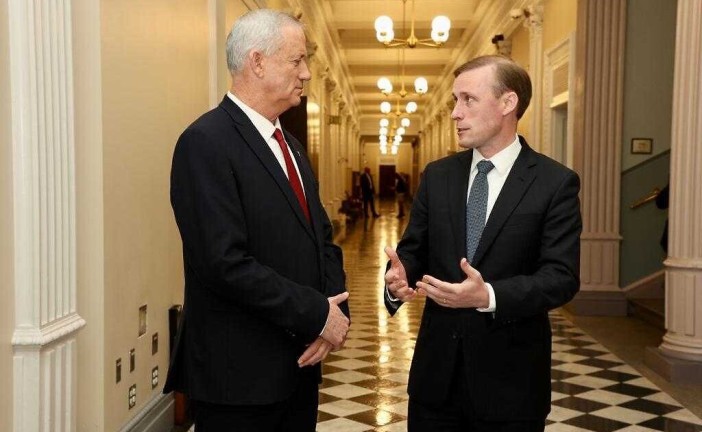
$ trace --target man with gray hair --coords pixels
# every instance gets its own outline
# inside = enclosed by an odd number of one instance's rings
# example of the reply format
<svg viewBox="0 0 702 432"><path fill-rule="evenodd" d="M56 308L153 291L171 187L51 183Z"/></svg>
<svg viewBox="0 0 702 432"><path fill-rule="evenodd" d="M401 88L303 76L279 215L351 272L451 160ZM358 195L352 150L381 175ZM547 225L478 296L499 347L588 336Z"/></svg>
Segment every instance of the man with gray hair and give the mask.
<svg viewBox="0 0 702 432"><path fill-rule="evenodd" d="M196 431L315 431L318 402L318 386L321 376L320 361L344 344L350 323L341 250L332 243L331 225L319 199L315 177L300 143L280 126L279 115L300 103L304 83L312 77L306 63L306 40L301 23L285 13L263 9L247 13L236 21L227 39L227 60L232 79L231 89L217 108L203 115L185 130L175 146L171 177L171 202L183 244L185 283L184 306L164 392L176 390L186 393L192 401Z"/></svg>

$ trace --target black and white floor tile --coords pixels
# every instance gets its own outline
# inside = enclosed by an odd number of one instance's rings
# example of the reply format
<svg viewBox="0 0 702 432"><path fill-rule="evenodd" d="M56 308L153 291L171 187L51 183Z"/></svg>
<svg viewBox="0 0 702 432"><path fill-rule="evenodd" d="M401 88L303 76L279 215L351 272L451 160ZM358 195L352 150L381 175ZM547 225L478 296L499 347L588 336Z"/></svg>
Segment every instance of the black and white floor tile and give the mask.
<svg viewBox="0 0 702 432"><path fill-rule="evenodd" d="M406 384L423 305L418 302L405 305L392 319L384 309L380 290L386 262L383 246L396 244L402 231L402 226L392 214L385 213L380 219L357 223L343 244L351 298L352 326L345 349L329 355L324 365L323 383L321 387L317 432L405 431L407 410ZM596 432L647 432L651 431L702 432L702 420L696 416L568 320L558 310L550 314L553 333L552 358L552 410L548 418L546 431L553 432L591 431Z"/></svg>
<svg viewBox="0 0 702 432"><path fill-rule="evenodd" d="M317 427L317 432L356 432L367 431L390 432L406 431L407 402L406 384L423 305L420 301L404 305L394 317L389 317L383 305L380 288L385 268L386 258L383 252L384 245L396 245L402 232L402 222L381 206L382 218L358 221L342 244L349 285L352 326L345 348L329 355L324 364ZM702 420L687 409L572 323L557 310L550 314L553 333L552 358L552 409L547 421L547 432L647 432L656 431L679 432L702 432Z"/></svg>

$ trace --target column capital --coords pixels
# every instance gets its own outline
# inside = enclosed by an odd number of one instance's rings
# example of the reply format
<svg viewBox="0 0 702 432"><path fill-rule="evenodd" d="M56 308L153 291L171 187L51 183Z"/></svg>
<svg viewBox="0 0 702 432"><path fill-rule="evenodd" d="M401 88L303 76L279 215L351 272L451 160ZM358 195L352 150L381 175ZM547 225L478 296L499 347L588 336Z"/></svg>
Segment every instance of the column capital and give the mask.
<svg viewBox="0 0 702 432"><path fill-rule="evenodd" d="M541 30L543 25L543 13L544 9L543 4L543 0L535 0L531 5L527 6L524 10L525 19L524 22L524 26L530 30Z"/></svg>

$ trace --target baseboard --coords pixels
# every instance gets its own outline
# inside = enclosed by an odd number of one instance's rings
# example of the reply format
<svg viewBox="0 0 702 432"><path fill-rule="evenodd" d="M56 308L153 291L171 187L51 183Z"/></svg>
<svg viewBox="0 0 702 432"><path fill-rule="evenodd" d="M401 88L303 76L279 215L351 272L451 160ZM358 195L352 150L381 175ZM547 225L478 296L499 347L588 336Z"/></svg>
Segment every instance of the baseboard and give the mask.
<svg viewBox="0 0 702 432"><path fill-rule="evenodd" d="M170 432L174 425L174 399L172 393L167 395L159 393L133 418L125 425L120 430L120 432Z"/></svg>
<svg viewBox="0 0 702 432"><path fill-rule="evenodd" d="M567 311L576 316L627 316L627 301L621 291L579 291L573 300L564 306Z"/></svg>
<svg viewBox="0 0 702 432"><path fill-rule="evenodd" d="M628 299L640 299L665 298L665 270L660 270L634 282L628 285L621 290Z"/></svg>

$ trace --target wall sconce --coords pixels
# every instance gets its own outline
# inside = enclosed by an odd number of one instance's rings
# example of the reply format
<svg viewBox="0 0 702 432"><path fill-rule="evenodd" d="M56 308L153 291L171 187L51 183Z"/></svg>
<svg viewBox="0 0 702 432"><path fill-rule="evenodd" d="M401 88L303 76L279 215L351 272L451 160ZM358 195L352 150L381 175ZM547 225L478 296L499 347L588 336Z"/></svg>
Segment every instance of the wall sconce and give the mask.
<svg viewBox="0 0 702 432"><path fill-rule="evenodd" d="M496 48L497 53L508 58L511 57L511 52L512 44L510 40L505 40L504 35L502 34L495 34L491 40L492 44L494 44Z"/></svg>

